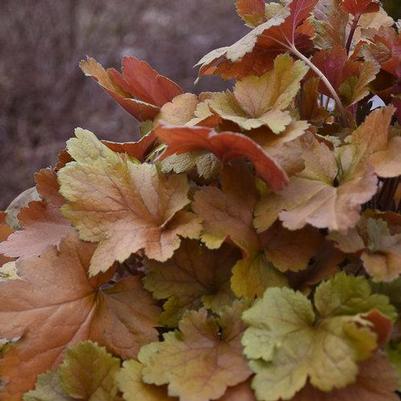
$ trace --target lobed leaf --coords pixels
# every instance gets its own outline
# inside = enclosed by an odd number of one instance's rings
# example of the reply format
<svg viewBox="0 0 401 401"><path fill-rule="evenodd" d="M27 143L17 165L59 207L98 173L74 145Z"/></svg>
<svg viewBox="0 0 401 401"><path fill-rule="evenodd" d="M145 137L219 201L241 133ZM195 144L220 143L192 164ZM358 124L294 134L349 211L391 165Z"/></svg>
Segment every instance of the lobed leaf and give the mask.
<svg viewBox="0 0 401 401"><path fill-rule="evenodd" d="M138 358L144 366L142 371L144 383L160 385L168 384L168 393L172 396L177 396L183 401L206 401L219 398L225 394L227 388L244 382L251 374L246 362L242 354L240 339L244 329L239 317L243 309L242 304L235 304L231 309L227 309L218 319L208 318L206 310L188 312L181 321L179 325L179 332L171 332L164 335L164 341L147 345L142 348Z"/></svg>
<svg viewBox="0 0 401 401"><path fill-rule="evenodd" d="M211 249L216 249L220 247L224 241L229 239L247 254L251 256L260 249L260 244L259 239L252 223L253 210L257 199L257 194L254 179L247 169L240 165L226 167L221 174L221 189L210 186L200 188L194 195L193 208L194 212L203 220L203 229L201 237L202 241Z"/></svg>
<svg viewBox="0 0 401 401"><path fill-rule="evenodd" d="M89 341L85 341L71 347L66 351L63 362L58 369L58 374L60 378L61 386L68 395L76 399L82 399L90 401L102 400L107 401L117 401L117 385L115 381L115 377L120 368L120 360L108 353L104 347L100 347L96 344Z"/></svg>
<svg viewBox="0 0 401 401"><path fill-rule="evenodd" d="M61 192L68 202L62 209L64 215L78 230L82 239L99 243L92 258L90 272L93 275L109 269L115 261L123 262L132 254L142 249L149 258L164 261L171 257L180 244L180 237L197 238L201 228L198 219L190 212L182 210L191 202L187 196L189 188L187 179L184 175L164 176L158 172L156 166L148 164L139 164L122 154L117 154L104 145L90 131L76 130L76 138L68 141L68 151L75 160L60 170L58 174Z"/></svg>
<svg viewBox="0 0 401 401"><path fill-rule="evenodd" d="M386 319L376 327L371 323L369 315L363 315L365 304L360 311L353 310L354 314L346 314L340 309L329 308L322 301L327 300L329 296L340 296L339 306L343 306L341 300L347 301L347 297L341 298L342 287L330 281L319 286L315 296L316 313L311 302L302 294L289 289L272 288L267 290L262 298L243 314L243 318L249 326L243 337L244 352L251 361L250 366L256 374L253 385L257 399L272 401L291 398L306 385L308 377L313 386L325 392L344 387L354 382L358 374L358 363L369 358L378 346L379 333L383 330L388 330ZM347 280L346 276L340 280Z"/></svg>
<svg viewBox="0 0 401 401"><path fill-rule="evenodd" d="M240 78L250 75L262 75L265 71L271 67L271 60L277 55L286 51L295 45L300 48L310 47L310 38L313 34L305 22L318 2L318 0L292 0L287 7L277 8L275 14L269 19L255 28L244 37L234 44L230 46L214 50L202 58L197 65L200 66L200 75L207 75L216 74L228 79L235 78Z"/></svg>
<svg viewBox="0 0 401 401"><path fill-rule="evenodd" d="M231 291L230 286L231 271L239 256L237 251L233 247L225 246L216 251L209 250L198 242L186 240L182 242L181 246L169 261L162 263L149 260L145 262L146 270L146 275L144 279L144 287L151 292L156 299L166 300L161 318L163 324L169 326L175 326L185 312L192 309L198 309L202 306L217 312L234 300L234 296Z"/></svg>
<svg viewBox="0 0 401 401"><path fill-rule="evenodd" d="M137 277L126 278L109 288L101 286L111 277L107 276L89 280L87 276L89 263L94 251L94 245L81 242L74 236L66 239L61 243L59 251L51 247L40 256L17 262L18 272L21 280L11 280L0 282L0 337L8 339L19 338L16 344L10 346L5 355L0 361L0 372L5 384L0 393L0 399L6 399L10 401L20 401L22 393L32 388L38 375L58 365L65 348L86 339L96 341L122 357L135 357L141 345L157 339L157 332L154 328L157 324L159 309L149 294L143 290Z"/></svg>
<svg viewBox="0 0 401 401"><path fill-rule="evenodd" d="M353 401L357 399L359 401L398 401L398 397L395 393L397 380L394 371L386 358L379 353L368 360L361 363L360 372L355 383L351 384L343 389L335 390L329 393L322 392L308 385L295 396L291 401ZM380 380L376 379L380 376Z"/></svg>
<svg viewBox="0 0 401 401"><path fill-rule="evenodd" d="M232 121L245 130L249 130L265 126L269 127L274 133L278 134L284 131L287 126L291 123L292 119L288 111L285 111L293 100L300 88L300 82L308 71L308 67L301 61L294 62L292 58L288 54L278 56L274 61L274 68L259 77L255 76L249 76L237 81L233 92L219 93L212 95L208 103L209 107L223 119Z"/></svg>
<svg viewBox="0 0 401 401"><path fill-rule="evenodd" d="M51 246L58 247L62 240L74 232L74 230L70 223L61 214L60 209L64 202L64 198L59 193L59 186L55 172L49 169L44 169L35 174L37 192L41 196L42 200L29 202L29 204L21 209L18 215L18 219L22 229L13 232L4 242L0 243L0 253L10 257L25 259L34 256L39 256Z"/></svg>

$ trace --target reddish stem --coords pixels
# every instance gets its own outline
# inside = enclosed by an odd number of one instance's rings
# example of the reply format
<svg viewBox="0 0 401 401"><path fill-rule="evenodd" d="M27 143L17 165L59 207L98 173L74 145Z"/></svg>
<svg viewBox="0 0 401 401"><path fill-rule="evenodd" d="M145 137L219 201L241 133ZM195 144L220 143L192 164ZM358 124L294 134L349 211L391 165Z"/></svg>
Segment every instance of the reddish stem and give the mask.
<svg viewBox="0 0 401 401"><path fill-rule="evenodd" d="M356 30L358 26L359 20L361 16L360 14L354 17L350 30L346 45L347 54L349 54L354 36Z"/></svg>

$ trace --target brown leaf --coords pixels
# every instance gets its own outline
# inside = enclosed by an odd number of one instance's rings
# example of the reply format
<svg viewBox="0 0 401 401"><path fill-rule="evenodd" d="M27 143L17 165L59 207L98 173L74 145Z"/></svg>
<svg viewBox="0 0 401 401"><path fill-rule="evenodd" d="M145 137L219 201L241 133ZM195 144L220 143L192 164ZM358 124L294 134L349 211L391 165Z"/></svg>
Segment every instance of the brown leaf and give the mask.
<svg viewBox="0 0 401 401"><path fill-rule="evenodd" d="M385 356L379 353L371 358L367 361L361 363L359 373L356 382L342 389L336 390L326 393L318 390L314 388L309 384L294 397L291 401L379 401L398 401L399 399L395 392L398 386L398 378L392 366Z"/></svg>
<svg viewBox="0 0 401 401"><path fill-rule="evenodd" d="M17 344L9 346L4 358L0 360L0 374L7 385L0 390L0 399L10 401L21 401L21 394L33 387L38 374L45 372L58 364L66 347L83 340L89 339L107 347L111 351L123 357L135 357L140 347L145 343L156 340L158 335L154 328L157 323L159 310L151 296L142 289L140 279L135 277L124 279L112 287L101 287L110 276L89 280L87 275L89 263L94 250L94 245L80 241L74 235L61 242L59 253L52 247L40 256L16 263L21 280L11 280L0 283L0 337L8 339L18 338Z"/></svg>
<svg viewBox="0 0 401 401"><path fill-rule="evenodd" d="M361 100L369 94L369 83L373 81L380 69L373 63L366 61L360 61L349 58L345 48L341 46L335 46L335 47L317 52L313 57L312 61L323 73L327 78L333 87L340 95L345 105L349 106ZM319 88L320 92L330 97L331 95L326 86L321 82Z"/></svg>
<svg viewBox="0 0 401 401"><path fill-rule="evenodd" d="M377 109L370 113L365 120L355 131L344 140L349 144L342 146L339 150L339 157L345 170L344 174L347 178L353 176L361 171L365 170L368 164L375 166L375 164L383 169L384 164L382 151L388 151L387 155L389 156L393 153L389 149L390 133L391 121L395 111L394 107L390 106ZM394 154L394 163L398 163ZM386 163L392 162L393 160L387 159ZM397 171L395 171L393 176L397 176ZM373 163L374 157L378 159ZM376 156L379 151L379 156Z"/></svg>
<svg viewBox="0 0 401 401"><path fill-rule="evenodd" d="M149 260L145 262L146 270L144 281L145 288L158 300L167 300L164 305L164 311L160 317L162 324L174 327L186 310L199 309L202 305L216 313L234 300L234 295L231 290L230 285L231 272L233 267L240 256L238 251L234 248L226 245L215 251L210 250L197 241L184 240L172 258L166 262L162 263Z"/></svg>
<svg viewBox="0 0 401 401"><path fill-rule="evenodd" d="M245 252L249 255L253 255L260 247L258 236L252 224L253 210L256 202L257 196L254 178L246 169L237 165L233 167L226 167L222 173L222 189L211 186L202 187L195 195L192 207L196 214L202 218L203 222L203 227L202 240L209 248L214 249L219 248L226 239L229 239Z"/></svg>
<svg viewBox="0 0 401 401"><path fill-rule="evenodd" d="M347 253L358 253L366 270L374 281L381 281L390 282L397 278L401 273L401 234L394 230L387 220L385 215L379 215L372 219L367 212L362 217L357 226L346 233L333 232L329 236L336 244L338 248Z"/></svg>
<svg viewBox="0 0 401 401"><path fill-rule="evenodd" d="M324 241L316 255L315 255L312 263L306 269L296 273L291 273L289 276L291 287L297 289L307 292L317 284L332 277L340 271L339 266L346 256L340 251L329 241Z"/></svg>
<svg viewBox="0 0 401 401"><path fill-rule="evenodd" d="M224 132L218 133L212 129L201 127L187 127L159 126L155 131L158 138L168 146L160 158L162 160L173 154L179 154L192 151L201 150L207 150L213 153L224 162L237 158L244 157L250 160L254 165L255 169L259 176L263 179L271 186L273 190L278 190L282 188L286 185L288 178L286 174L276 162L269 156L263 150L258 144L249 138L241 134L230 132Z"/></svg>
<svg viewBox="0 0 401 401"><path fill-rule="evenodd" d="M160 112L156 118L155 123L162 122L167 123L173 125L185 125L193 118L196 111L199 103L198 96L191 93L185 93L175 97L172 101L164 104L161 108Z"/></svg>
<svg viewBox="0 0 401 401"><path fill-rule="evenodd" d="M300 230L294 231L290 231L286 229L280 224L276 224L264 234L264 240L266 241L265 252L267 259L279 270L283 272L290 271L296 272L305 269L308 265L310 260L317 252L322 243L323 238L319 231L311 226L307 226Z"/></svg>

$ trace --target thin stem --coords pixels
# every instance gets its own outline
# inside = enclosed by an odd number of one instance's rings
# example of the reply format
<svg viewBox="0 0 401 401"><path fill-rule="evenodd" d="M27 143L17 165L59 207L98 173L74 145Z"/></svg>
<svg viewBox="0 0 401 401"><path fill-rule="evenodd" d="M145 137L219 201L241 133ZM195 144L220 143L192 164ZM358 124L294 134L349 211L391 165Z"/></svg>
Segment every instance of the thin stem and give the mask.
<svg viewBox="0 0 401 401"><path fill-rule="evenodd" d="M359 20L361 16L362 15L358 15L354 17L350 30L346 45L347 54L349 54L351 47L354 35L356 30L358 26Z"/></svg>
<svg viewBox="0 0 401 401"><path fill-rule="evenodd" d="M322 81L328 90L335 101L340 112L342 116L344 122L348 127L349 121L347 116L347 112L343 104L336 91L322 71L314 64L313 64L311 60L300 52L295 46L291 46L291 50L293 54L306 63Z"/></svg>

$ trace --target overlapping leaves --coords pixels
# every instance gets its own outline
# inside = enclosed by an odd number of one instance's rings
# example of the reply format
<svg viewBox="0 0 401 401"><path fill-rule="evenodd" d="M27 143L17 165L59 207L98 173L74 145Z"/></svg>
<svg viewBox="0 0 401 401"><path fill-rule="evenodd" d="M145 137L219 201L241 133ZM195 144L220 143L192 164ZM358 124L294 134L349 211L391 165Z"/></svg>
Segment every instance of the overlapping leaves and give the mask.
<svg viewBox="0 0 401 401"><path fill-rule="evenodd" d="M124 143L102 141L89 131L78 128L54 167L38 172L35 187L23 192L0 217L0 350L0 401L284 401L395 401L401 381L399 327L401 268L401 134L400 36L398 27L375 0L293 0L267 3L261 0L236 0L236 11L251 31L234 45L213 51L201 61L200 75L213 74L236 79L232 90L224 92L184 93L179 86L136 57L124 57L121 71L105 69L91 57L80 64L85 74L94 78L120 105L140 121L141 140ZM372 95L378 95L385 106L372 111Z"/></svg>
<svg viewBox="0 0 401 401"><path fill-rule="evenodd" d="M251 367L256 374L253 383L257 399L271 401L282 399L289 399L305 386L308 378L312 386L326 392L345 387L354 382L359 370L358 363L371 357L379 343L381 327L376 327L370 320L369 311L376 307L385 312L391 311L387 297L371 295L368 283L361 278L348 278L344 275L338 275L331 281L322 283L317 289L314 298L315 312L310 301L302 294L289 289L268 289L261 300L243 314L245 322L250 325L242 339L247 357L252 360Z"/></svg>

